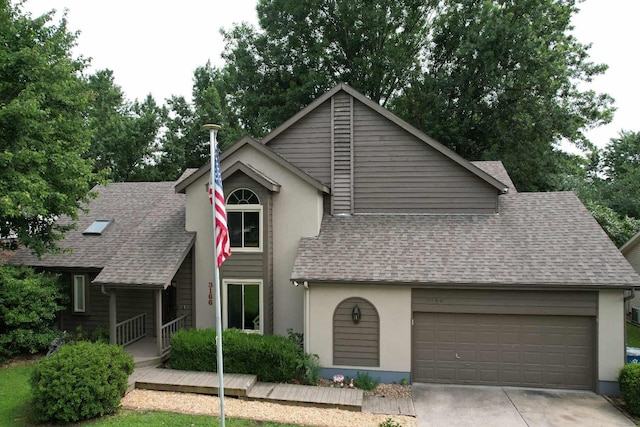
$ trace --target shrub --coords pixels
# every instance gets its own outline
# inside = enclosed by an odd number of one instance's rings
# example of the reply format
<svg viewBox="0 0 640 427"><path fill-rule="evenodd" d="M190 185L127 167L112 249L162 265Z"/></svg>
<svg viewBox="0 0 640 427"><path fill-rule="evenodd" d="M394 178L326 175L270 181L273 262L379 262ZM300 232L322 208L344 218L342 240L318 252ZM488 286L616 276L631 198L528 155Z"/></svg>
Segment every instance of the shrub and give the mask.
<svg viewBox="0 0 640 427"><path fill-rule="evenodd" d="M379 380L373 380L370 374L358 372L356 378L354 378L354 386L359 389L368 391L373 390L378 386ZM350 382L350 377L345 380L346 383Z"/></svg>
<svg viewBox="0 0 640 427"><path fill-rule="evenodd" d="M387 418L385 421L379 424L379 427L403 427L399 423L395 421L391 418Z"/></svg>
<svg viewBox="0 0 640 427"><path fill-rule="evenodd" d="M49 357L40 360L34 369L31 379L33 415L40 422L68 423L113 413L119 407L121 398L126 391L128 378L134 368L133 360L121 347L109 344L82 341L63 345L60 350Z"/></svg>
<svg viewBox="0 0 640 427"><path fill-rule="evenodd" d="M222 335L224 371L230 373L255 374L259 381L272 382L288 382L297 377L298 353L297 345L283 336L250 334L234 329L224 331ZM192 329L187 331L180 331L173 336L170 365L175 369L216 372L217 366L215 331L211 329L201 330Z"/></svg>
<svg viewBox="0 0 640 427"><path fill-rule="evenodd" d="M43 274L37 274L31 269L26 267L2 266L0 270L0 360L13 355L23 353L35 353L45 350L51 342L58 334L54 329L56 313L63 308L64 297L57 277Z"/></svg>
<svg viewBox="0 0 640 427"><path fill-rule="evenodd" d="M626 364L621 370L618 378L622 395L627 405L629 413L636 416L640 415L640 364L634 363Z"/></svg>

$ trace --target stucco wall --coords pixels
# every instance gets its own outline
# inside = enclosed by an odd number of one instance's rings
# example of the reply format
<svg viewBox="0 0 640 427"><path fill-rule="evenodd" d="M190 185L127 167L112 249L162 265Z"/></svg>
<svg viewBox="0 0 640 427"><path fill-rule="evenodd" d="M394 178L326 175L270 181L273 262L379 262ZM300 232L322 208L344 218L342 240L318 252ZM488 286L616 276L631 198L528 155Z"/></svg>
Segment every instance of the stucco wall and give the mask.
<svg viewBox="0 0 640 427"><path fill-rule="evenodd" d="M623 306L623 290L603 290L599 292L598 309L598 380L600 384L600 388L607 387L607 383L616 383L620 368L623 366L625 357L625 320Z"/></svg>
<svg viewBox="0 0 640 427"><path fill-rule="evenodd" d="M322 217L322 195L317 189L274 161L247 145L223 161L221 169L233 164L239 160L253 167L281 185L280 192L273 193L273 238L274 334L285 335L288 328L303 332L303 289L294 287L290 281L290 277L300 238L318 235ZM195 247L195 326L199 328L215 327L215 305L208 305L208 284L214 280L212 214L207 195L208 173L186 188L186 230L198 232Z"/></svg>
<svg viewBox="0 0 640 427"><path fill-rule="evenodd" d="M308 313L306 333L308 352L318 354L321 366L325 368L333 368L333 334L332 319L335 308L343 300L350 297L362 297L374 305L378 312L380 321L380 367L340 366L345 368L399 372L409 372L411 368L411 289L407 287L399 287L331 285L319 285L309 284Z"/></svg>

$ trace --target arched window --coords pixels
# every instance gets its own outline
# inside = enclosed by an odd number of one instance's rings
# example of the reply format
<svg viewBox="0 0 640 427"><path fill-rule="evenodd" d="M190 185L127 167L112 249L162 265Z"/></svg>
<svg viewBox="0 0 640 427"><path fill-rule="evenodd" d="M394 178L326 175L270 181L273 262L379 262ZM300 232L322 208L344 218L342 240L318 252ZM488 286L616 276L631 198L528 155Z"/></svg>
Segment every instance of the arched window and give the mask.
<svg viewBox="0 0 640 427"><path fill-rule="evenodd" d="M262 251L262 206L259 198L256 193L251 190L244 188L240 188L235 190L228 195L226 204L227 214L227 219L230 237L230 244L237 252L250 251Z"/></svg>

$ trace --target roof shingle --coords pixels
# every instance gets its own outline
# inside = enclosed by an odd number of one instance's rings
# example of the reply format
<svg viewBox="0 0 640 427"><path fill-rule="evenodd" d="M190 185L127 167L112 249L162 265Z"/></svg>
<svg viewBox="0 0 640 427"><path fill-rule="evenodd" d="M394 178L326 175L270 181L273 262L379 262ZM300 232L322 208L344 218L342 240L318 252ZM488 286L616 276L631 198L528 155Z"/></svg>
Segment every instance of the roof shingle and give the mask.
<svg viewBox="0 0 640 427"><path fill-rule="evenodd" d="M319 237L301 239L291 279L297 281L350 283L400 283L429 285L452 284L475 286L580 286L640 286L640 278L573 193L558 192L554 193L519 193L500 197L500 213L493 215L384 215L324 216Z"/></svg>
<svg viewBox="0 0 640 427"><path fill-rule="evenodd" d="M46 254L39 260L26 249L19 250L9 263L49 268L59 268L103 269L93 282L99 284L138 285L162 286L168 283L191 247L195 238L195 233L185 231L185 195L174 193L174 182L140 182L136 183L113 183L106 186L98 186L93 189L99 196L89 202L88 213L79 215L76 229L68 232L59 246L70 251L57 254ZM97 219L112 219L113 221L102 235L82 235L83 231ZM68 218L60 218L60 222L68 224L72 221Z"/></svg>

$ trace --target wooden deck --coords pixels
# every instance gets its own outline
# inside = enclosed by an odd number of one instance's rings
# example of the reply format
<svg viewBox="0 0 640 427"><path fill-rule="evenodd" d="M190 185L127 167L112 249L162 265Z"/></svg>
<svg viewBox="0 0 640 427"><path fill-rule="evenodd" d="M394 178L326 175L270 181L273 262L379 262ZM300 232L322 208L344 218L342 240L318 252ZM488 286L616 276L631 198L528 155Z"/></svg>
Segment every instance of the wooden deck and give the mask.
<svg viewBox="0 0 640 427"><path fill-rule="evenodd" d="M146 337L124 347L125 352L133 357L136 368L141 368L151 366L158 366L169 356L162 357L157 355L157 347L155 338L150 337Z"/></svg>
<svg viewBox="0 0 640 427"><path fill-rule="evenodd" d="M362 412L381 414L415 416L415 411L412 399L408 398L394 398L380 397L366 396L363 402L362 408Z"/></svg>
<svg viewBox="0 0 640 427"><path fill-rule="evenodd" d="M287 384L257 382L255 375L248 375L225 373L224 378L225 396L229 396L251 400L267 401L282 404L304 406L336 408L347 410L382 414L416 416L411 398L399 399L365 396L362 390L355 389L322 387ZM205 372L183 371L153 367L137 367L129 379L129 391L133 388L166 391L219 395L218 378L217 373Z"/></svg>
<svg viewBox="0 0 640 427"><path fill-rule="evenodd" d="M319 387L289 384L259 383L247 393L247 398L253 400L259 400L285 404L322 407L329 407L360 412L362 410L363 394L361 390L342 388Z"/></svg>
<svg viewBox="0 0 640 427"><path fill-rule="evenodd" d="M183 371L159 368L141 368L135 370L129 379L129 384L135 388L152 390L219 395L219 382L217 373L207 372ZM255 385L256 381L256 375L232 374L224 374L224 386L225 396L244 397L247 395L247 391Z"/></svg>

